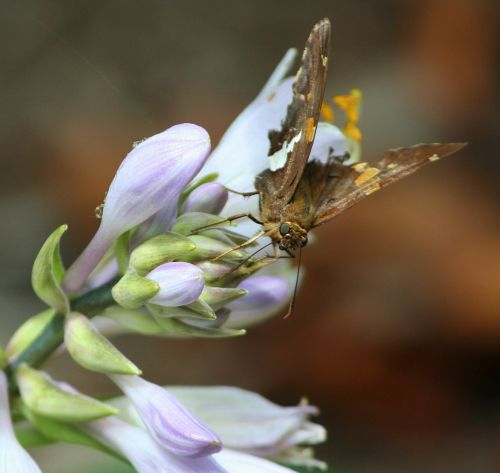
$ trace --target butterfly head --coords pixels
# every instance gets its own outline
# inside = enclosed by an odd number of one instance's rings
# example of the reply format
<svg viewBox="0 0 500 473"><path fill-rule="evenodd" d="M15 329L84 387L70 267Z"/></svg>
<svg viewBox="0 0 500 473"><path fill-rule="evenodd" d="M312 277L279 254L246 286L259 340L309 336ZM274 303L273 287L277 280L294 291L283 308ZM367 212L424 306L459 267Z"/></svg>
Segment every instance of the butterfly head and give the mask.
<svg viewBox="0 0 500 473"><path fill-rule="evenodd" d="M293 251L300 248L305 246L308 240L307 237L307 231L298 224L293 222L281 222L277 228L279 235L277 239L279 244L279 248L285 250L289 250Z"/></svg>

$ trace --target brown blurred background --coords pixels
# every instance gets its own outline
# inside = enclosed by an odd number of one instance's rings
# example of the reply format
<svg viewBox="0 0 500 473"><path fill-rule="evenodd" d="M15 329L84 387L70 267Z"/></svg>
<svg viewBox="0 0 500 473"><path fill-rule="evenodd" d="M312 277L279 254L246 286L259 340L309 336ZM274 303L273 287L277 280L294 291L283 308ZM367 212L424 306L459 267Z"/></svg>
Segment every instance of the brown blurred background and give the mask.
<svg viewBox="0 0 500 473"><path fill-rule="evenodd" d="M323 409L320 421L328 427L331 438L318 451L337 473L500 473L500 160L498 154L498 2L485 0L273 1L188 0L180 1L4 1L0 21L0 150L1 233L0 340L3 344L20 322L41 308L29 288L31 262L46 236L61 222L71 225L62 249L68 264L79 253L97 227L93 209L99 204L117 166L135 141L179 122L190 121L207 127L215 144L231 121L254 97L288 46L301 47L313 23L323 16L332 18L333 42L328 95L343 93L360 86L365 98L362 123L365 158L373 158L386 149L426 141L469 141L469 146L458 155L430 167L366 201L318 231L317 241L302 254L307 274L292 318L275 320L255 328L243 339L215 341L199 340L183 342L125 336L116 343L156 382L175 384L232 384L258 391L279 403L295 404L303 394ZM36 453L47 473L97 472L102 458L84 449L46 449ZM94 394L113 391L104 378L84 373L63 357L52 362L51 372ZM75 468L75 451L82 463Z"/></svg>

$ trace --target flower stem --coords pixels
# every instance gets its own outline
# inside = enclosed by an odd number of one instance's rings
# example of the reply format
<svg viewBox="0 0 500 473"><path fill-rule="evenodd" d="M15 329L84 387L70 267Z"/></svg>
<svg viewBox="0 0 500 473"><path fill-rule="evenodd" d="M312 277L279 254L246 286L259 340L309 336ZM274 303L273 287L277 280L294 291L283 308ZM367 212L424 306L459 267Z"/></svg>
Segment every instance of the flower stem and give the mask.
<svg viewBox="0 0 500 473"><path fill-rule="evenodd" d="M26 363L34 367L38 366L42 363L57 349L64 339L64 315L57 312L53 318L48 322L38 336L12 361L8 367L9 374L13 374L22 363ZM118 277L74 299L71 303L71 310L79 312L91 317L101 312L106 308L115 303L111 293L111 289L119 279Z"/></svg>

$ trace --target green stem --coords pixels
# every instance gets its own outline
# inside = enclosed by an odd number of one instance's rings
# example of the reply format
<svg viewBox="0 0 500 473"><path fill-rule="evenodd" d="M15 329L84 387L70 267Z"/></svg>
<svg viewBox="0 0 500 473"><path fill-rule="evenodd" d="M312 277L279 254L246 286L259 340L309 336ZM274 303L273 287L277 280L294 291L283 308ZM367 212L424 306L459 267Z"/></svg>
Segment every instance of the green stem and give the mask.
<svg viewBox="0 0 500 473"><path fill-rule="evenodd" d="M11 375L23 362L35 367L43 363L60 345L64 339L64 314L57 313L46 325L40 333L29 346L24 349L8 366L8 371ZM111 293L111 288L118 282L119 276L107 283L84 294L74 299L71 303L71 310L79 312L91 317L100 313L106 308L115 303Z"/></svg>

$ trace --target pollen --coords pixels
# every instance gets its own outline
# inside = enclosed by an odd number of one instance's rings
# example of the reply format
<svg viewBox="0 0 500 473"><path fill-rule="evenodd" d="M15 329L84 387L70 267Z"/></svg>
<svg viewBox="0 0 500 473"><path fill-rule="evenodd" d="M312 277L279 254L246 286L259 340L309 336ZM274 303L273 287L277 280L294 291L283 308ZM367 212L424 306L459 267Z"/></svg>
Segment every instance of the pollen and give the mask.
<svg viewBox="0 0 500 473"><path fill-rule="evenodd" d="M438 160L441 158L436 154L434 154L427 159L431 162L433 162Z"/></svg>
<svg viewBox="0 0 500 473"><path fill-rule="evenodd" d="M312 142L314 138L315 133L315 129L314 120L312 117L307 119L306 123L305 136L307 142Z"/></svg>
<svg viewBox="0 0 500 473"><path fill-rule="evenodd" d="M321 107L321 116L324 121L334 124L334 113L333 109L328 103L324 102L323 103Z"/></svg>
<svg viewBox="0 0 500 473"><path fill-rule="evenodd" d="M357 187L361 186L366 183L380 173L380 172L379 168L369 167L359 176L355 179L355 183Z"/></svg>

